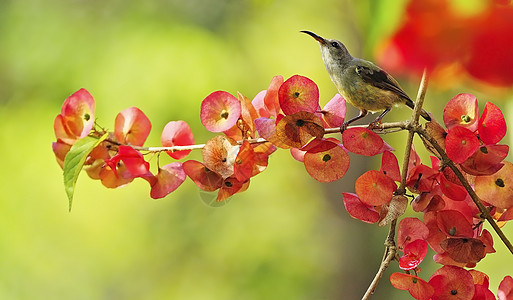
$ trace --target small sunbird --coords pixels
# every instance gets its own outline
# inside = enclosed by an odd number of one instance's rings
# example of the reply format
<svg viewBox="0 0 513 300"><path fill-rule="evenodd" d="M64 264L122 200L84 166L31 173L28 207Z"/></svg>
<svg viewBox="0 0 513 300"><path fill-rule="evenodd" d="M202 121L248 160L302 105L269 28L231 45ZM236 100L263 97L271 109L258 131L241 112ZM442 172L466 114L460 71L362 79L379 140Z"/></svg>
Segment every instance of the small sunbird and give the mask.
<svg viewBox="0 0 513 300"><path fill-rule="evenodd" d="M398 104L404 104L413 109L415 104L408 96L393 77L385 71L371 62L361 59L353 57L342 42L332 39L326 39L310 31L300 31L311 36L319 43L323 61L331 79L338 91L347 101L360 110L360 114L346 122L341 127L341 131L345 130L349 124L366 116L368 112L383 112L370 125L371 127L380 123L384 115L390 111L392 107ZM429 122L431 118L425 110L421 110L421 116Z"/></svg>

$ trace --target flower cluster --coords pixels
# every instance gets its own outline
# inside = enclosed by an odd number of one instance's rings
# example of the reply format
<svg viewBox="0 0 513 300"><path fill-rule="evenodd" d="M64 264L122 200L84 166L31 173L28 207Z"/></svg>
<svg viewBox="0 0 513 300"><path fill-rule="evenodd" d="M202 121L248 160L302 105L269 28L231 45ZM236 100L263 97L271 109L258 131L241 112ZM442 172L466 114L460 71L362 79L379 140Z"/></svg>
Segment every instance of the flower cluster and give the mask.
<svg viewBox="0 0 513 300"><path fill-rule="evenodd" d="M424 165L412 148L406 179L406 188L418 195L412 203L413 210L424 213L423 221L416 218L406 218L400 221L398 229L397 247L403 254L399 261L399 267L408 273L393 273L391 281L396 288L408 290L415 299L445 299L443 295L458 295L458 299L496 299L479 297L490 294L487 276L477 271L468 271L463 267L472 268L489 253L494 252L492 235L482 227L484 217L452 169L447 166L433 146L426 142L426 146L438 155L431 157L431 166ZM466 180L473 183L473 188L493 217L501 223L513 219L513 199L511 175L513 164L504 160L510 147L498 144L506 132L506 124L501 111L489 101L480 117L476 96L469 94L459 94L449 101L445 107L443 117L446 129L435 122L426 123L426 130L445 151L449 159L458 165ZM381 227L403 214L408 204L406 197L394 194L397 188L396 182L402 180L396 157L389 150L382 153L381 169L364 172L355 182L355 194L343 193L346 210L353 217L369 223L378 223ZM418 277L419 267L427 252L428 246L435 251L434 261L443 265L427 282ZM380 147L376 143L373 148L368 145L365 149L376 149ZM463 277L466 281L461 283Z"/></svg>
<svg viewBox="0 0 513 300"><path fill-rule="evenodd" d="M345 108L345 100L337 94L321 111L319 104L319 93L317 85L306 77L295 75L285 81L281 75L273 78L268 89L257 94L252 101L239 93L237 98L224 91L213 92L203 100L201 107L201 122L208 131L224 133L208 141L202 151L203 162L189 160L183 163L187 175L203 190L212 191L219 189L217 201L223 201L235 193L243 191L248 187L250 178L262 172L267 166L269 156L278 148L291 149L293 156L303 162L308 173L318 180L324 182L337 180L345 174L349 165L349 157L339 141L333 138L324 138L325 128L340 126L344 122Z"/></svg>
<svg viewBox="0 0 513 300"><path fill-rule="evenodd" d="M406 290L416 299L477 299L496 299L488 287L488 276L471 269L489 253L495 252L491 235L482 225L485 218L490 216L502 225L513 218L513 163L504 161L510 148L499 143L506 133L506 124L501 111L491 103L487 102L480 116L476 97L470 94L459 94L448 102L443 113L444 127L434 121L415 131L422 138L427 149L433 153L430 166L423 164L412 146L407 167L401 171L393 149L375 132L365 127L352 127L343 131L341 139L324 136L328 133L337 132L345 119L345 99L337 94L322 109L319 104L319 91L317 85L306 77L296 75L285 80L280 75L273 78L268 89L257 94L251 101L240 93L236 97L226 91L216 91L207 96L201 103L200 119L206 129L217 134L203 145L194 145L194 137L188 124L183 121L172 121L165 126L161 135L162 147L143 147L151 129L151 123L142 111L134 107L127 108L117 115L112 133L95 124L95 103L93 97L83 88L65 99L60 114L55 118L54 129L57 141L52 144L58 162L64 171L66 189L72 191L79 172L83 167L91 178L100 180L105 187L114 188L128 184L136 178L142 178L150 184L150 196L155 199L164 197L178 188L188 176L202 191L217 192L217 203L248 189L251 178L267 169L270 155L279 148L289 149L294 158L303 163L308 174L320 182L331 182L343 177L350 165L349 152L365 156L381 155L381 169L367 171L355 181L355 193L343 193L343 204L352 217L368 223L388 224L403 215L409 203L404 192L398 192L398 182L416 196L411 204L414 211L422 213L424 218L405 218L399 221L396 244L402 255L397 263L404 273L396 272L389 278L396 288ZM427 282L419 277L420 267L429 247L436 252L434 261L443 265ZM144 154L165 152L176 161L160 167L157 154L157 173L152 173ZM500 299L509 299L513 292L513 279L508 275L501 284L498 294ZM191 150L202 148L202 160L184 160ZM409 123L405 122L397 127L404 130ZM475 192L480 200L475 200L469 192Z"/></svg>
<svg viewBox="0 0 513 300"><path fill-rule="evenodd" d="M444 161L435 156L431 157L431 167L421 163L419 158L412 148L406 183L409 190L418 195L412 203L413 210L424 213L423 221L416 218L405 218L399 223L397 242L398 249L404 253L399 262L399 267L408 273L394 273L391 277L392 284L397 288L408 290L415 299L446 299L447 295L457 296L458 299L496 299L488 288L488 279L486 275L474 270L469 271L463 268L472 268L489 253L494 252L492 235L482 227L484 217L452 169L448 167ZM481 116L478 115L477 99L471 94L459 94L449 101L445 107L443 117L446 129L435 123L427 123L427 130L438 144L445 148L448 158L458 166L467 181L473 183L473 188L493 218L500 222L512 220L513 200L510 188L511 184L511 163L503 161L509 150L508 146L496 144L505 136L506 124L501 111L493 104L487 103ZM370 170L357 180L355 185L357 196L349 195L345 201L349 212L367 222L376 222L383 218L383 198L378 197L371 187L380 185L379 191L387 191L388 202L394 203L393 193L394 187L389 185L396 175L396 161L387 163L387 158L383 155L381 173L372 173L377 177L367 184ZM433 259L444 266L432 275L428 283L418 277L419 267L427 252L428 246L436 252ZM395 212L394 218L404 212L405 204L400 212ZM504 282L509 282L512 278L506 278ZM503 285L510 286L511 282Z"/></svg>
<svg viewBox="0 0 513 300"><path fill-rule="evenodd" d="M207 96L201 103L200 120L207 130L221 134L208 141L202 149L203 161L188 160L182 163L177 161L158 168L157 175L152 174L148 163L142 153L166 151L168 155L177 160L185 158L192 149L185 147L194 144L193 134L185 121L170 121L162 131L161 139L163 148L155 150L143 147L151 129L151 123L142 111L132 106L119 113L115 120L114 131L109 133L94 124L94 98L83 88L65 100L61 113L56 117L54 127L57 140L52 145L59 164L63 167L66 155L76 141L89 135L98 138L106 134L106 138L88 152L83 166L91 178L100 180L105 187L114 188L128 184L136 178L143 178L151 184L151 198L162 198L178 188L187 176L201 189L209 192L218 191L216 201L222 201L236 193L246 190L252 177L264 171L268 164L268 157L278 148L290 149L293 157L304 163L306 171L319 182L331 182L343 177L349 166L348 151L370 156L393 149L375 133L365 128L351 128L345 131L341 141L333 137L325 138L326 129L340 127L344 122L346 107L345 99L337 94L321 109L319 102L319 90L314 81L296 74L285 81L281 75L273 78L268 89L257 94L252 101L238 92L237 98L225 91L216 91Z"/></svg>
<svg viewBox="0 0 513 300"><path fill-rule="evenodd" d="M103 140L95 147L88 152L82 166L91 178L101 180L102 184L110 189L126 185L136 178L142 178L148 181L151 187L151 198L161 198L173 191L185 180L186 176L180 162L175 162L158 168L156 176L150 172L149 164L138 149L143 145L147 138L151 129L151 122L142 111L134 106L120 112L115 119L114 132L107 133L95 127L94 119L95 101L89 92L84 89L80 89L65 100L60 114L55 118L54 129L57 140L52 146L58 162L66 171L65 159L72 147L81 139L89 135L98 139L103 136ZM169 122L164 129L162 137L162 145L184 145L195 144L190 128L184 121ZM185 154L180 151L169 154L175 158ZM71 160L67 168L73 168L76 161Z"/></svg>

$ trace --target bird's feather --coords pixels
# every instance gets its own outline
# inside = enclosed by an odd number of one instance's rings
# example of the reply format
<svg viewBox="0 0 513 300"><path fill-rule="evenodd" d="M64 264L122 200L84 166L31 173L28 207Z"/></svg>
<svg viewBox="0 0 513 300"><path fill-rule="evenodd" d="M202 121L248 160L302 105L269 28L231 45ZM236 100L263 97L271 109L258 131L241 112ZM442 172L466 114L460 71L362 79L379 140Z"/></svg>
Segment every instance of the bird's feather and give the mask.
<svg viewBox="0 0 513 300"><path fill-rule="evenodd" d="M414 109L415 104L401 88L396 80L385 71L371 63L366 61L360 60L360 62L364 62L366 63L361 63L356 66L356 72L365 82L370 84L376 87L386 91L390 91L396 94L405 100L405 104L412 109ZM428 121L431 121L431 118L428 113L423 109L420 114Z"/></svg>
<svg viewBox="0 0 513 300"><path fill-rule="evenodd" d="M356 68L356 72L365 82L383 90L392 92L405 99L408 106L412 107L414 106L412 101L404 91L400 87L397 81L385 71L374 65L372 67L368 66L358 65Z"/></svg>

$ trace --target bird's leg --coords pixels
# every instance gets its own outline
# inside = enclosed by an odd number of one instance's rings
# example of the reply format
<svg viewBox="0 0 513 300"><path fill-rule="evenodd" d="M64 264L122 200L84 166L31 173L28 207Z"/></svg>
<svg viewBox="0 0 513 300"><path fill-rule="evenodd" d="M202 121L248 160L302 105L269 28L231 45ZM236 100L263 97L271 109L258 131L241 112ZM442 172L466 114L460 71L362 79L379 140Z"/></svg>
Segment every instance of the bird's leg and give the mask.
<svg viewBox="0 0 513 300"><path fill-rule="evenodd" d="M342 126L340 128L341 133L346 130L349 124L353 123L353 122L362 118L366 116L368 112L364 109L360 109L360 114L357 116L353 118L348 121L344 122Z"/></svg>
<svg viewBox="0 0 513 300"><path fill-rule="evenodd" d="M371 129L375 128L377 125L381 123L381 119L391 110L391 107L387 108L374 120L374 121L370 123L368 128Z"/></svg>

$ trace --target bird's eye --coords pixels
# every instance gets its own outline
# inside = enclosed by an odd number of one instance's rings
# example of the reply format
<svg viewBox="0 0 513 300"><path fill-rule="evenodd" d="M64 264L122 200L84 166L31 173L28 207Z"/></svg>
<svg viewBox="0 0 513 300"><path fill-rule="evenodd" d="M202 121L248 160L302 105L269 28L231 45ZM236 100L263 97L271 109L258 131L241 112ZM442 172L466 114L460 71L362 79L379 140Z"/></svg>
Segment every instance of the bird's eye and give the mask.
<svg viewBox="0 0 513 300"><path fill-rule="evenodd" d="M336 48L340 48L339 44L336 42L332 42L331 45Z"/></svg>

